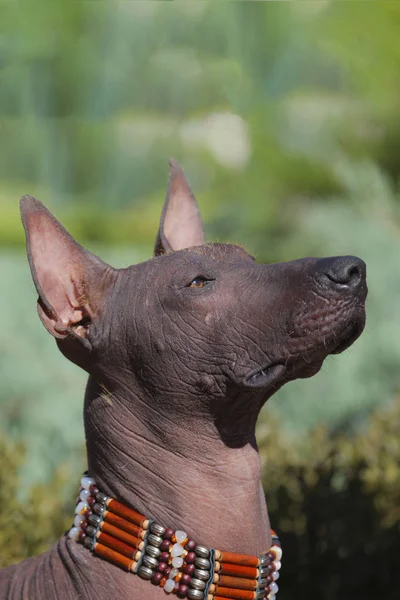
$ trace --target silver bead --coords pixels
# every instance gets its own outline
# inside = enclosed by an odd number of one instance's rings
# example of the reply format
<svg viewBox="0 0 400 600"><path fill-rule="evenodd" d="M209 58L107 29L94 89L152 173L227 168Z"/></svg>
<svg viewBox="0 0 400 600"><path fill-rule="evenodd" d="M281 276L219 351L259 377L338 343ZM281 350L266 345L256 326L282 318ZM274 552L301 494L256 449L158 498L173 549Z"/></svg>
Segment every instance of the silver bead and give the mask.
<svg viewBox="0 0 400 600"><path fill-rule="evenodd" d="M103 504L103 503L105 504L108 499L108 496L102 492L100 491L96 493L95 497L98 502Z"/></svg>
<svg viewBox="0 0 400 600"><path fill-rule="evenodd" d="M260 557L260 565L266 565L270 563L271 561L270 557L264 555Z"/></svg>
<svg viewBox="0 0 400 600"><path fill-rule="evenodd" d="M91 537L94 537L97 532L97 527L92 527L94 526L89 525L86 530L86 534Z"/></svg>
<svg viewBox="0 0 400 600"><path fill-rule="evenodd" d="M268 566L265 566L260 569L260 574L262 577L265 576L269 575L270 571Z"/></svg>
<svg viewBox="0 0 400 600"><path fill-rule="evenodd" d="M91 514L88 518L88 522L95 527L98 527L101 521L101 518L98 516Z"/></svg>
<svg viewBox="0 0 400 600"><path fill-rule="evenodd" d="M265 590L261 590L263 591L257 592L256 596L256 600L265 600L266 598L266 594Z"/></svg>
<svg viewBox="0 0 400 600"><path fill-rule="evenodd" d="M204 590L206 586L206 583L200 579L192 578L192 579L190 583L191 587L192 587L198 590Z"/></svg>
<svg viewBox="0 0 400 600"><path fill-rule="evenodd" d="M166 530L165 528L157 523L152 523L150 528L151 532L152 533L158 536L163 536Z"/></svg>
<svg viewBox="0 0 400 600"><path fill-rule="evenodd" d="M151 579L154 573L154 572L152 569L145 566L141 566L137 571L138 575L144 579L149 580Z"/></svg>
<svg viewBox="0 0 400 600"><path fill-rule="evenodd" d="M163 540L162 538L158 536L153 534L149 534L147 538L148 543L152 545L152 546L159 547L161 544Z"/></svg>
<svg viewBox="0 0 400 600"><path fill-rule="evenodd" d="M211 568L211 564L210 561L205 558L199 557L197 557L195 561L195 565L200 569L202 569L207 570Z"/></svg>
<svg viewBox="0 0 400 600"><path fill-rule="evenodd" d="M159 548L149 545L146 546L146 551L145 551L147 555L157 559L160 556L161 552Z"/></svg>
<svg viewBox="0 0 400 600"><path fill-rule="evenodd" d="M204 592L196 589L189 589L188 594L188 596L189 600L202 600L204 597Z"/></svg>
<svg viewBox="0 0 400 600"><path fill-rule="evenodd" d="M206 558L208 558L210 554L210 550L207 548L203 546L196 546L194 552L195 550L195 554L199 557Z"/></svg>
<svg viewBox="0 0 400 600"><path fill-rule="evenodd" d="M105 506L99 503L95 503L93 507L93 512L94 512L99 515L102 515L103 511L104 513Z"/></svg>
<svg viewBox="0 0 400 600"><path fill-rule="evenodd" d="M258 587L261 588L265 588L265 587L267 584L267 579L266 577L264 578L259 579L258 583Z"/></svg>
<svg viewBox="0 0 400 600"><path fill-rule="evenodd" d="M200 579L207 582L210 576L210 572L206 570L199 569L195 569L194 573L194 577Z"/></svg>
<svg viewBox="0 0 400 600"><path fill-rule="evenodd" d="M92 548L94 540L88 536L84 539L84 546L89 549L92 550Z"/></svg>
<svg viewBox="0 0 400 600"><path fill-rule="evenodd" d="M146 555L144 555L143 558L143 564L147 567L151 568L152 569L156 569L158 565L158 561L154 558L150 556Z"/></svg>

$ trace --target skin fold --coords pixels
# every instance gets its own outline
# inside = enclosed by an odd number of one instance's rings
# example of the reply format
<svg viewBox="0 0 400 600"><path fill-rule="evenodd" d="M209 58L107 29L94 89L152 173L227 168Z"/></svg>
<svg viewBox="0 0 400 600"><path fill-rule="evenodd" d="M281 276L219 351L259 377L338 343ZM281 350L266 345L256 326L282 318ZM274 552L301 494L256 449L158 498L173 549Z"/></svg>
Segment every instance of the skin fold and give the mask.
<svg viewBox="0 0 400 600"><path fill-rule="evenodd" d="M38 294L38 314L47 330L53 335L62 354L89 373L84 405L84 418L89 471L101 490L168 527L183 529L201 545L255 555L270 547L269 519L260 477L260 462L255 436L256 420L265 401L287 381L316 374L327 355L341 352L354 342L364 327L367 289L364 263L356 257L310 258L273 265L259 265L243 248L228 244L206 244L197 204L180 165L171 160L171 174L153 259L126 269L114 269L80 246L36 198L25 197L20 204L27 237L28 258ZM98 558L64 535L53 550L0 571L0 599L103 599L156 600L165 597L161 589Z"/></svg>

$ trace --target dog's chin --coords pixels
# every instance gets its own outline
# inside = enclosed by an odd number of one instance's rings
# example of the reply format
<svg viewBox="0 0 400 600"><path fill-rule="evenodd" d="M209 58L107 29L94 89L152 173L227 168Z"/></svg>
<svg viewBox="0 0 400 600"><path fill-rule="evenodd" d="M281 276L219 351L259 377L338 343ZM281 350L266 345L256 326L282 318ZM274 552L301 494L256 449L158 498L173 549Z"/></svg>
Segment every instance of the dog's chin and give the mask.
<svg viewBox="0 0 400 600"><path fill-rule="evenodd" d="M335 343L333 348L328 354L340 354L351 346L361 334L364 328L365 324L365 313L358 319L350 322L342 333L341 338L339 341Z"/></svg>

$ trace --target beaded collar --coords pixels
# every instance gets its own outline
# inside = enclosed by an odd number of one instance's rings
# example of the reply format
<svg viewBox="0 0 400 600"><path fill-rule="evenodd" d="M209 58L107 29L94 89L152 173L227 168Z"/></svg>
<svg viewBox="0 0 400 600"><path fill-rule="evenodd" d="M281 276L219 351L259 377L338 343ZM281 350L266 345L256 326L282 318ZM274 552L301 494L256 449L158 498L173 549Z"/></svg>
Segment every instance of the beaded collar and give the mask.
<svg viewBox="0 0 400 600"><path fill-rule="evenodd" d="M77 502L73 527L68 532L69 538L83 545L96 555L162 588L168 594L174 593L178 598L193 600L275 600L278 589L276 581L279 577L282 553L279 540L275 532L271 530L273 546L259 557L222 551L201 546L187 536L186 532L165 527L102 493L95 484L95 480L85 473L81 480L80 494Z"/></svg>

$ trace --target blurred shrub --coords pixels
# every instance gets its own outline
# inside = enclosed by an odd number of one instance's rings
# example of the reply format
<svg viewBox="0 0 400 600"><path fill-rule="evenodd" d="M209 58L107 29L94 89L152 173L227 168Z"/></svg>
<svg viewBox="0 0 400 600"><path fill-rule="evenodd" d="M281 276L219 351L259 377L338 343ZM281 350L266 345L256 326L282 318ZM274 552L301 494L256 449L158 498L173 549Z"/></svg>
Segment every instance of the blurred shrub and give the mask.
<svg viewBox="0 0 400 600"><path fill-rule="evenodd" d="M67 471L61 467L57 469L51 482L45 485L36 485L30 488L28 495L23 500L20 487L22 482L18 476L18 470L24 458L24 450L22 446L9 442L0 436L0 568L47 550L70 524L74 506L71 494L66 494L67 482Z"/></svg>
<svg viewBox="0 0 400 600"><path fill-rule="evenodd" d="M286 437L278 421L271 418L268 425L261 424L258 434L260 451L263 462L263 479L272 525L279 532L284 550L284 566L279 584L281 588L279 599L347 600L375 598L396 599L400 588L400 572L398 568L400 549L400 397L392 405L373 414L367 427L350 438L340 434L332 435L322 428L315 429L301 445L295 444ZM19 497L17 470L22 458L22 449L0 439L0 566L6 565L48 548L70 524L73 507L74 492L69 499L65 492L65 472L58 470L51 484L32 487L25 503Z"/></svg>
<svg viewBox="0 0 400 600"><path fill-rule="evenodd" d="M315 429L301 445L295 445L283 435L278 421L260 427L259 436L260 451L264 462L263 478L272 526L278 530L284 550L284 567L279 582L281 589L279 599L286 600L296 598L318 600L352 600L360 598L383 598L389 600L397 598L400 587L399 555L400 547L400 397L391 406L377 411L371 416L366 429L361 429L356 435L331 434L322 427Z"/></svg>

